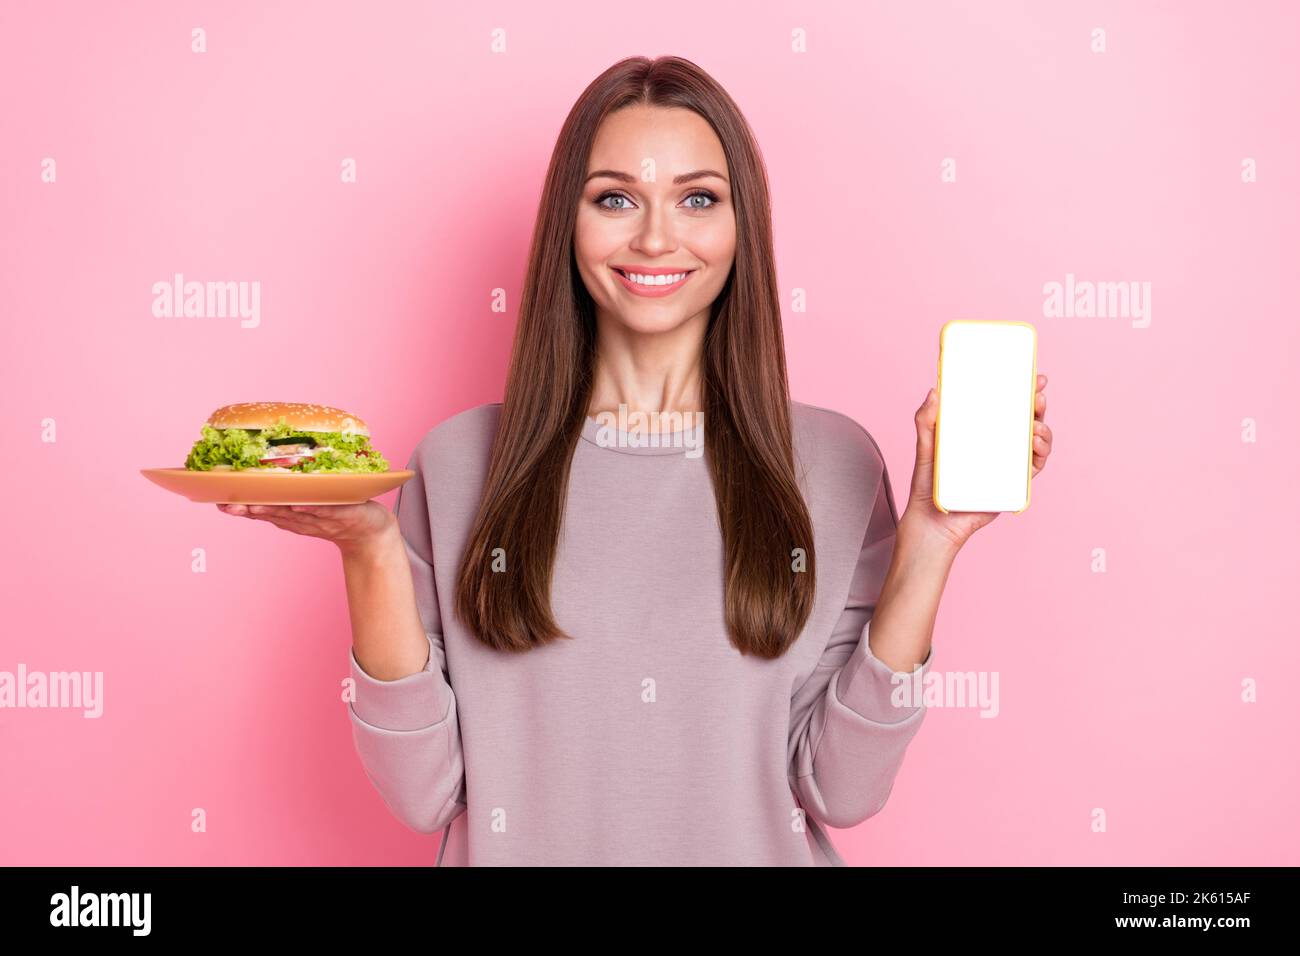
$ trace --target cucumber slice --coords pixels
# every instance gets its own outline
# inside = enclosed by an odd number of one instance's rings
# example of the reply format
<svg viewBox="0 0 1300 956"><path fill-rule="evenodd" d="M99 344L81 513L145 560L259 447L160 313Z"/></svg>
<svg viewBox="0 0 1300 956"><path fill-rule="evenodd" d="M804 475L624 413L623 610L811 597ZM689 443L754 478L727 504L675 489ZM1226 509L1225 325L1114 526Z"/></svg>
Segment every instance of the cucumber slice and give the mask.
<svg viewBox="0 0 1300 956"><path fill-rule="evenodd" d="M307 444L314 447L317 444L315 439L309 436L296 436L292 437L287 437L271 439L267 441L268 446L273 446L291 444Z"/></svg>

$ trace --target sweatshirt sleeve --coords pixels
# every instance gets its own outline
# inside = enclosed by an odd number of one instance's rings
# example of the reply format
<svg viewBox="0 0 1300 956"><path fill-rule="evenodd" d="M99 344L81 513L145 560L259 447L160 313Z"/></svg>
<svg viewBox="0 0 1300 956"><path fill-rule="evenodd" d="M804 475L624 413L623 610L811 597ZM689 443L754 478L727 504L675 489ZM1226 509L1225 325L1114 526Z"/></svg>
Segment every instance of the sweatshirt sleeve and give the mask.
<svg viewBox="0 0 1300 956"><path fill-rule="evenodd" d="M896 706L890 698L898 686L891 681L895 672L872 654L869 643L870 625L896 541L897 521L886 471L882 475L845 605L815 671L792 700L791 758L791 786L805 812L821 824L840 829L852 827L880 811L887 801L907 747L919 729L925 713L923 700L912 706ZM920 679L913 686L922 686L933 656L932 648L920 669Z"/></svg>
<svg viewBox="0 0 1300 956"><path fill-rule="evenodd" d="M429 659L423 671L390 681L376 679L362 670L353 651L349 650L350 668L356 699L349 704L355 746L366 774L394 815L417 832L436 832L465 810L464 766L455 695L449 682L432 558L432 538L424 478L417 449L408 466L417 474L400 488L394 509L408 556L419 613L429 645Z"/></svg>

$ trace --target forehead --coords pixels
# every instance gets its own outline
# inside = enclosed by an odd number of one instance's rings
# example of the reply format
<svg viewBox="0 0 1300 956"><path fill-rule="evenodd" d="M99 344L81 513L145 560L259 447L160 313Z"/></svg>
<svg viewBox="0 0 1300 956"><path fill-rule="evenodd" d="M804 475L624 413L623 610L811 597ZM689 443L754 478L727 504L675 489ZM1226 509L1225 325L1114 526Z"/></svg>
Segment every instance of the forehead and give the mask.
<svg viewBox="0 0 1300 956"><path fill-rule="evenodd" d="M725 153L718 137L706 120L690 109L648 106L637 104L617 111L606 117L597 131L587 170L611 168L637 174L644 159L651 158L662 171L675 173L710 168L726 171Z"/></svg>

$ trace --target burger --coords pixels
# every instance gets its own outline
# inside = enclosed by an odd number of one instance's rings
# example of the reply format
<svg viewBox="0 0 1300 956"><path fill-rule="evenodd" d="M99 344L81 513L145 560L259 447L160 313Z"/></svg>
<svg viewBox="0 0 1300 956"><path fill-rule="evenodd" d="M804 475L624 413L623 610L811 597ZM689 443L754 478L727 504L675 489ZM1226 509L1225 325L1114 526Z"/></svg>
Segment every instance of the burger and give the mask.
<svg viewBox="0 0 1300 956"><path fill-rule="evenodd" d="M317 473L364 473L389 471L389 463L382 454L371 447L368 424L356 416L334 407L293 402L259 402L227 405L214 411L202 428L201 438L194 444L184 464L187 470Z"/></svg>

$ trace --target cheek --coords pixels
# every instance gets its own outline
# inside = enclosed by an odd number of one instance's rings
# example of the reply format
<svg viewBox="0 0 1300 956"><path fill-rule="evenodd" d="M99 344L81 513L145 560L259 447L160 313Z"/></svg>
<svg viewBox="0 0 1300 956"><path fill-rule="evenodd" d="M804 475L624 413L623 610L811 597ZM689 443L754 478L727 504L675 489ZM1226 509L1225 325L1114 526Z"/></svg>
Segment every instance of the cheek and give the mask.
<svg viewBox="0 0 1300 956"><path fill-rule="evenodd" d="M690 244L693 253L712 267L727 267L734 258L736 237L734 219L718 219L711 221L699 222L691 232Z"/></svg>
<svg viewBox="0 0 1300 956"><path fill-rule="evenodd" d="M625 241L619 225L607 219L580 211L576 221L574 237L575 245L575 253L580 262L599 264L619 249Z"/></svg>

